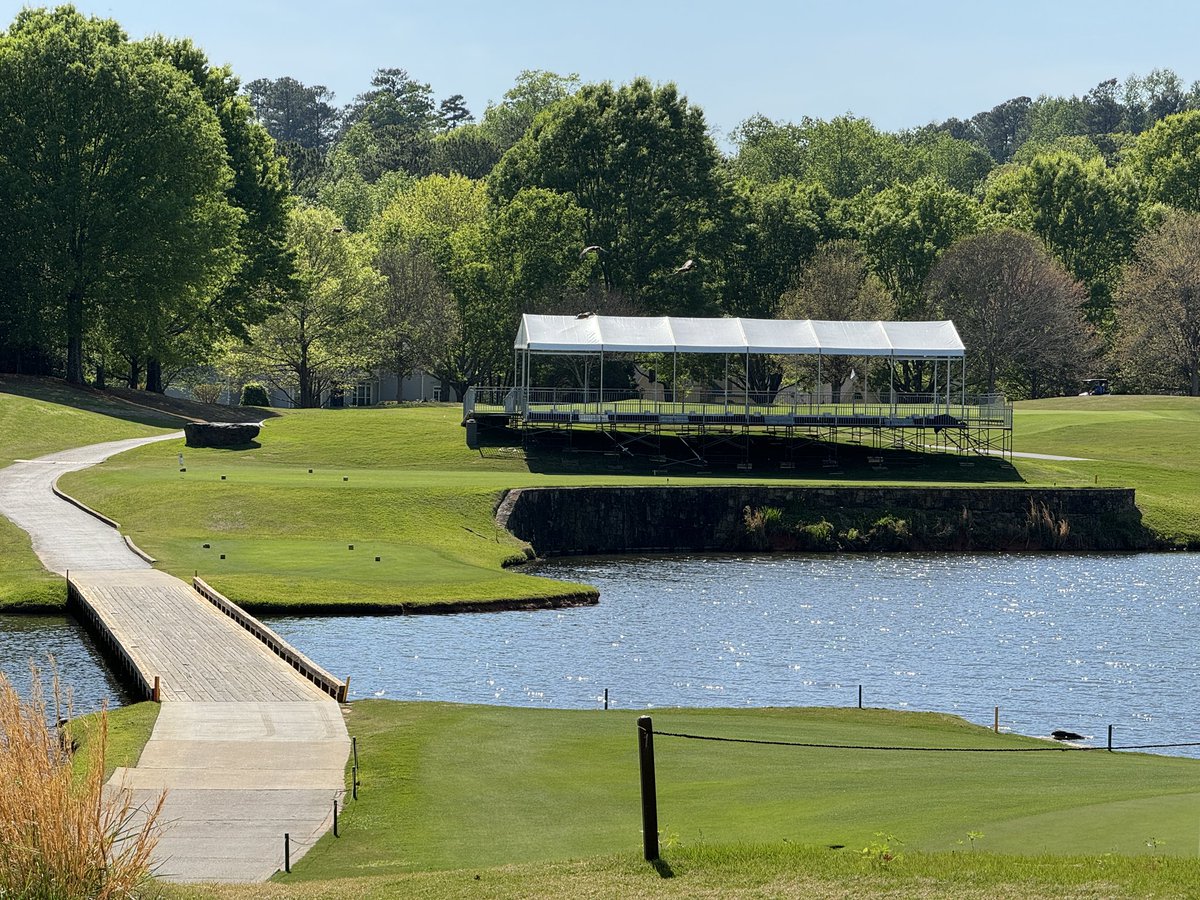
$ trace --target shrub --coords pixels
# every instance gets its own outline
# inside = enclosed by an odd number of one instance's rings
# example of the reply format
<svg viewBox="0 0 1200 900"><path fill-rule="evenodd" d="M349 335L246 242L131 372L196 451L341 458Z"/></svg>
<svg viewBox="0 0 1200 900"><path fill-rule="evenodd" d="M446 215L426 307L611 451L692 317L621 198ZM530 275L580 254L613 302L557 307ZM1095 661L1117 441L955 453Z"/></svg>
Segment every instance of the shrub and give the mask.
<svg viewBox="0 0 1200 900"><path fill-rule="evenodd" d="M744 533L750 548L760 550L767 549L771 544L771 538L782 529L783 521L782 510L772 507L764 507L756 510L747 505L743 511Z"/></svg>
<svg viewBox="0 0 1200 900"><path fill-rule="evenodd" d="M217 383L203 383L193 385L192 390L193 397L196 401L212 405L218 402L224 390L224 385Z"/></svg>
<svg viewBox="0 0 1200 900"><path fill-rule="evenodd" d="M262 384L256 383L247 383L242 390L240 406L266 407L270 407L270 399L267 390Z"/></svg>
<svg viewBox="0 0 1200 900"><path fill-rule="evenodd" d="M107 717L102 710L92 732L78 773L72 769L76 748L70 725L54 728L63 706L56 678L54 682L52 710L44 701L40 678L35 669L30 700L23 701L5 675L0 671L0 896L86 898L105 900L134 896L149 876L150 855L157 841L157 822L165 794L149 809L136 809L128 789L104 790Z"/></svg>
<svg viewBox="0 0 1200 900"><path fill-rule="evenodd" d="M869 544L873 549L886 550L893 550L904 549L910 546L912 539L912 532L908 521L891 515L886 515L874 522L868 534Z"/></svg>

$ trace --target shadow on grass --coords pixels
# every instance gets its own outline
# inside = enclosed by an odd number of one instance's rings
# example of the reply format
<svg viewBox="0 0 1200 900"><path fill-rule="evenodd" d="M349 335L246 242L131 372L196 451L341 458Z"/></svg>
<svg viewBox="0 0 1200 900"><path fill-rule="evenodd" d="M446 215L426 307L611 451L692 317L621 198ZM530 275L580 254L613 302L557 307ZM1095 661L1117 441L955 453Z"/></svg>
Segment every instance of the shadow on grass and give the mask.
<svg viewBox="0 0 1200 900"><path fill-rule="evenodd" d="M661 878L666 879L675 877L675 873L669 863L661 857L650 862L653 869L658 873Z"/></svg>
<svg viewBox="0 0 1200 900"><path fill-rule="evenodd" d="M71 385L59 379L0 375L0 392L65 406L154 427L180 427L185 421L196 420L237 423L261 421L279 415L272 410L255 407L233 407L208 404L144 391L121 388L101 390L92 387Z"/></svg>
<svg viewBox="0 0 1200 900"><path fill-rule="evenodd" d="M743 435L708 435L703 442L696 436L553 429L522 434L506 429L481 430L481 455L508 459L521 452L530 471L541 474L622 475L661 476L684 480L697 477L741 477L757 482L777 480L804 480L893 483L906 481L964 485L1023 483L1023 478L1011 462L1000 457L894 449L880 449L857 443L830 443L802 437L788 438L764 434L752 435L748 441Z"/></svg>

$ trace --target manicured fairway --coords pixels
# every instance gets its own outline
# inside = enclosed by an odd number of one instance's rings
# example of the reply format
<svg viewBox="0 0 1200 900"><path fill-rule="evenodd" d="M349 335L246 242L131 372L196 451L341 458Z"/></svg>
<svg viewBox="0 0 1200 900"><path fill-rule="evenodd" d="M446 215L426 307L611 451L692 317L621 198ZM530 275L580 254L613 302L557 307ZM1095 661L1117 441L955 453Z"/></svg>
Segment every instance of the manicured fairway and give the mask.
<svg viewBox="0 0 1200 900"><path fill-rule="evenodd" d="M963 848L951 853L904 852L887 860L847 848L838 850L781 843L679 847L667 852L656 867L630 852L560 862L517 864L494 868L467 867L455 870L281 884L169 886L164 895L179 900L385 900L396 898L496 900L578 900L654 900L800 898L807 900L854 900L871 897L899 900L1060 900L1064 897L1093 900L1124 898L1192 898L1200 875L1200 862L1166 857L1016 857Z"/></svg>
<svg viewBox="0 0 1200 900"><path fill-rule="evenodd" d="M708 742L658 736L656 742L660 829L668 843L686 847L747 842L866 847L882 832L909 850L948 851L972 844L967 832L983 833L974 843L990 851L1025 854L1105 853L1195 855L1200 811L1200 760L1102 752L973 753L836 750ZM347 728L358 737L362 785L358 802L348 801L341 839L326 836L297 869L294 878L312 879L571 858L633 850L640 846L635 711L568 711L361 700L351 705ZM952 717L880 709L654 710L655 730L709 735L834 744L1008 749L1047 746L1035 739L995 734Z"/></svg>
<svg viewBox="0 0 1200 900"><path fill-rule="evenodd" d="M1014 427L1015 449L1058 455L1088 457L1090 462L1050 462L1035 460L1013 461L1026 481L1083 487L1090 484L1135 487L1138 503L1148 525L1169 539L1200 547L1200 430L1200 398L1176 397L1105 396L1051 399L1018 404Z"/></svg>
<svg viewBox="0 0 1200 900"><path fill-rule="evenodd" d="M492 448L481 455L465 448L457 406L378 410L290 411L266 423L259 448L245 451L185 450L186 474L178 471L179 446L169 442L127 453L93 470L68 476L63 486L121 521L165 569L184 576L198 571L235 599L257 609L346 605L385 607L544 597L572 589L562 585L500 570L501 564L521 557L521 545L493 525L493 508L503 489L527 485L668 483L666 478L598 471L533 472L517 449ZM1186 450L1200 431L1200 401L1184 398L1076 398L1019 405L1017 416L1017 449L1091 459L1080 463L1017 459L1011 464L982 460L968 469L937 457L902 481L893 472L851 471L835 483L1021 485L1134 485L1148 525L1176 541L1200 543L1200 458ZM726 483L765 480L762 473L750 477L671 477L671 483ZM799 472L785 480L829 483L821 472Z"/></svg>
<svg viewBox="0 0 1200 900"><path fill-rule="evenodd" d="M50 382L0 377L0 469L19 459L26 459L86 444L156 434L177 426L172 418L152 411L140 410L100 394L61 387ZM0 607L12 609L57 607L65 603L65 588L62 580L46 572L32 551L27 534L0 515Z"/></svg>
<svg viewBox="0 0 1200 900"><path fill-rule="evenodd" d="M197 571L235 599L258 609L357 607L382 610L467 602L543 600L576 592L579 588L503 570L502 564L522 558L524 547L493 524L494 505L505 488L532 485L668 483L668 478L624 474L585 458L570 469L527 463L519 448L492 448L481 454L466 449L458 407L286 411L266 423L257 450L192 450L172 441L127 453L95 469L65 476L62 486L113 517L167 570L185 577ZM931 456L923 467L876 472L864 466L832 480L822 471L697 477L673 472L669 483L773 482L907 484L1133 486L1148 526L1180 544L1200 545L1200 455L1191 450L1200 429L1200 399L1169 397L1083 397L1017 404L1015 440L1017 450L1088 458L1084 461L980 460L965 469L952 457ZM126 420L130 408L99 395L49 387L38 400L0 392L0 413L8 424L8 444L0 444L0 461L84 442L155 432L155 427ZM59 587L42 573L21 532L0 521L0 604L61 602ZM157 423L178 422L144 409L137 414ZM21 382L26 394L37 394L36 383ZM186 472L179 472L179 452L184 452ZM74 409L69 403L89 405L93 411Z"/></svg>

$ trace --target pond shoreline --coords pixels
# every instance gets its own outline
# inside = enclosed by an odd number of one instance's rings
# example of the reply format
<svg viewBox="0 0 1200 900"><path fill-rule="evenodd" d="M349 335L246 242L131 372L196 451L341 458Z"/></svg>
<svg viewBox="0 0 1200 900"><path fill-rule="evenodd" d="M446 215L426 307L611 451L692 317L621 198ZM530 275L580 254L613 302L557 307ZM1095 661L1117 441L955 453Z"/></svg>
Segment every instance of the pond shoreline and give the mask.
<svg viewBox="0 0 1200 900"><path fill-rule="evenodd" d="M1144 526L1132 488L1102 488L786 487L753 485L733 486L516 488L507 492L497 507L496 523L530 544L538 557L656 552L734 552L779 550L795 552L1032 551L1132 551L1169 549L1164 541Z"/></svg>

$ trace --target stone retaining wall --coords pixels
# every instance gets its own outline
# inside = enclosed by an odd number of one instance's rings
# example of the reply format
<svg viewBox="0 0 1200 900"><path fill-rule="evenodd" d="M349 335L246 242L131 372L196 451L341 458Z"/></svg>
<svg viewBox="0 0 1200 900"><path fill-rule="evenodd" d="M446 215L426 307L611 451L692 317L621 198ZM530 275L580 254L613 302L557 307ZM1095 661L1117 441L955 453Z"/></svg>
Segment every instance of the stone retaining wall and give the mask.
<svg viewBox="0 0 1200 900"><path fill-rule="evenodd" d="M1138 550L1159 546L1157 538L1143 526L1132 489L1106 488L1057 489L752 486L527 488L508 491L497 511L497 523L531 544L538 556L640 552L737 551L759 549L820 549L792 540L810 523L830 522L836 544L822 549L953 550ZM780 511L772 531L755 533L747 519L766 507ZM877 527L881 519L905 522L899 534L888 525ZM880 532L874 544L868 535Z"/></svg>

